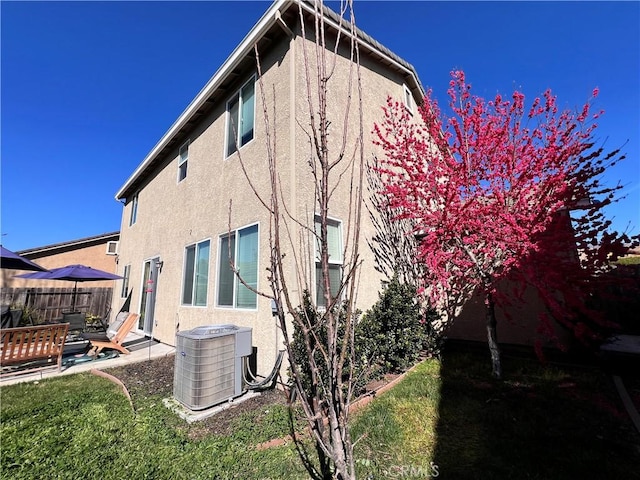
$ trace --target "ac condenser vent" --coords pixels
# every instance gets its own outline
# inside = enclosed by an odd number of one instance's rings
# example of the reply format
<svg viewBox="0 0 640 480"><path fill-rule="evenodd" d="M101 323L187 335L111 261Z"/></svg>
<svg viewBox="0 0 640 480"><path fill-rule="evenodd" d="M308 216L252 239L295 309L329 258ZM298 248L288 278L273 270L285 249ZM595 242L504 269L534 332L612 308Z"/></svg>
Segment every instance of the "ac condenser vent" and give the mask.
<svg viewBox="0 0 640 480"><path fill-rule="evenodd" d="M242 358L252 353L251 328L228 325L208 325L177 333L174 378L174 398L191 410L200 410L208 408L241 395L245 391L242 376Z"/></svg>

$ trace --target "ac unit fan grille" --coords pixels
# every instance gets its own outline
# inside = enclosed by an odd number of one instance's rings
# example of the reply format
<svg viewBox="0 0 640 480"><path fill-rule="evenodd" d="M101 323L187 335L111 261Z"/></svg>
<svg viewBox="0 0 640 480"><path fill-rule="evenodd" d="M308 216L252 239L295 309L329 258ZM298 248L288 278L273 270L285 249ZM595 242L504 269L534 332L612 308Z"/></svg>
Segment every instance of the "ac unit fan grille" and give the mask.
<svg viewBox="0 0 640 480"><path fill-rule="evenodd" d="M192 410L204 409L233 397L235 393L235 335L227 335L225 336L203 339L195 339L182 336L177 336L174 381L174 397L179 401Z"/></svg>

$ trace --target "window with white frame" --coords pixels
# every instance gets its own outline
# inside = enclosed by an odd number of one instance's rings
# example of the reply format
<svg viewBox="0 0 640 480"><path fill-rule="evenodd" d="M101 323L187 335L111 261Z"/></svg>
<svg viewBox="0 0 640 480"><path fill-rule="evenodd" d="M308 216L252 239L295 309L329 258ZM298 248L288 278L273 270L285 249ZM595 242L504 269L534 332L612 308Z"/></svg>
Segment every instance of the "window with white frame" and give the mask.
<svg viewBox="0 0 640 480"><path fill-rule="evenodd" d="M107 243L107 247L106 254L109 255L117 255L118 251L118 242L116 241L110 241L108 242Z"/></svg>
<svg viewBox="0 0 640 480"><path fill-rule="evenodd" d="M337 296L342 278L343 251L341 222L333 219L327 219L327 239L329 271L328 269L330 289L333 296ZM321 260L320 237L321 221L318 215L315 219L316 243L316 305L319 307L326 307L324 292L324 285Z"/></svg>
<svg viewBox="0 0 640 480"><path fill-rule="evenodd" d="M133 197L131 201L131 206L130 221L129 226L131 226L135 224L137 219L138 199L138 194L136 193Z"/></svg>
<svg viewBox="0 0 640 480"><path fill-rule="evenodd" d="M179 148L178 170L178 183L185 179L187 175L187 169L189 153L189 141L188 141Z"/></svg>
<svg viewBox="0 0 640 480"><path fill-rule="evenodd" d="M182 305L203 306L207 306L207 296L209 273L210 239L185 247L183 284L182 295Z"/></svg>
<svg viewBox="0 0 640 480"><path fill-rule="evenodd" d="M123 277L121 293L121 298L126 298L128 295L129 282L130 272L130 263L129 265L125 265L123 273Z"/></svg>
<svg viewBox="0 0 640 480"><path fill-rule="evenodd" d="M404 86L403 84L404 98L404 102L405 106L410 113L414 113L414 102L412 94L410 90L406 84Z"/></svg>
<svg viewBox="0 0 640 480"><path fill-rule="evenodd" d="M226 147L225 158L236 152L241 147L253 139L254 133L254 116L255 94L255 79L252 77L227 103Z"/></svg>
<svg viewBox="0 0 640 480"><path fill-rule="evenodd" d="M255 309L257 305L257 294L245 285L257 290L258 282L258 246L259 234L258 225L256 224L232 232L220 237L219 250L217 302L217 306L245 309ZM229 262L230 258L238 272L242 281L236 276Z"/></svg>

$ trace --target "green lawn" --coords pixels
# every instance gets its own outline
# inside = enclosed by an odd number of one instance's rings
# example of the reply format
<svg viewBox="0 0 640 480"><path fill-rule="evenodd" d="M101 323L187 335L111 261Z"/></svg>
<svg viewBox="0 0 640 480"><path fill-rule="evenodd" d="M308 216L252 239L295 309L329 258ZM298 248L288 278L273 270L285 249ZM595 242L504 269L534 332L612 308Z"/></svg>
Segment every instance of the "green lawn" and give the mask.
<svg viewBox="0 0 640 480"><path fill-rule="evenodd" d="M636 265L640 264L640 255L635 255L631 256L627 256L619 258L615 263L623 265Z"/></svg>
<svg viewBox="0 0 640 480"><path fill-rule="evenodd" d="M425 473L437 466L440 479L615 479L640 479L640 435L634 428L615 390L611 377L597 368L587 368L542 366L535 359L503 358L504 381L496 381L491 376L488 354L451 352L445 355L443 362L429 361L423 363L396 388L380 398L355 422L354 435L365 435L359 448L363 473L372 474L377 478L426 478Z"/></svg>
<svg viewBox="0 0 640 480"><path fill-rule="evenodd" d="M542 367L534 360L504 358L505 381L496 383L490 376L488 360L481 354L448 353L442 363L432 359L422 363L395 388L382 395L354 418L353 433L360 479L423 478L436 474L443 479L577 479L640 478L640 436L633 428L615 392L610 377L596 369ZM287 431L287 416L282 407L268 408L257 425L253 416L239 417L233 436L209 436L193 441L186 423L163 406L160 398L135 399L136 414L116 385L87 373L28 384L7 386L0 388L0 421L1 477L15 479L273 479L307 479L296 453L290 445L258 451L253 446Z"/></svg>
<svg viewBox="0 0 640 480"><path fill-rule="evenodd" d="M136 414L119 388L107 380L88 374L79 374L40 382L3 387L0 391L2 405L0 433L2 478L29 479L188 479L302 478L295 453L290 448L279 448L258 452L251 446L287 432L286 408L274 406L263 420L267 428L260 430L245 419L239 417L237 433L232 436L213 436L198 440L190 440L186 423L163 406L161 398L135 399ZM288 476L297 469L300 475Z"/></svg>

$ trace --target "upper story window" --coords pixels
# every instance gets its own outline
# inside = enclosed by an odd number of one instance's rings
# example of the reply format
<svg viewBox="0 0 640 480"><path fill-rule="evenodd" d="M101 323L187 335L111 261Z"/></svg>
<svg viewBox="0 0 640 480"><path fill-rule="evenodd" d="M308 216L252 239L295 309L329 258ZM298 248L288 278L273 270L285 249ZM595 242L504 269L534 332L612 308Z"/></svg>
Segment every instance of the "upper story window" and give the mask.
<svg viewBox="0 0 640 480"><path fill-rule="evenodd" d="M341 222L337 220L327 219L327 229L328 257L329 268L328 272L329 278L329 282L332 296L336 296L342 280L343 248ZM324 292L324 284L322 272L320 241L320 230L321 228L320 219L317 215L315 219L316 243L316 305L319 307L326 307Z"/></svg>
<svg viewBox="0 0 640 480"><path fill-rule="evenodd" d="M241 147L253 139L254 133L255 82L253 77L227 102L226 146L225 149L225 158L236 152Z"/></svg>
<svg viewBox="0 0 640 480"><path fill-rule="evenodd" d="M257 294L241 282L257 290L258 282L258 243L259 235L258 224L231 232L220 237L219 249L217 306L237 308L255 309L257 305ZM229 264L229 257L238 271L242 281L237 277Z"/></svg>
<svg viewBox="0 0 640 480"><path fill-rule="evenodd" d="M415 103L411 92L407 85L403 85L404 97L404 102L405 106L410 113L412 114L414 113L414 109Z"/></svg>
<svg viewBox="0 0 640 480"><path fill-rule="evenodd" d="M183 305L201 306L207 306L207 296L209 273L210 240L206 240L199 243L187 246L185 250L184 271L183 281L182 302Z"/></svg>
<svg viewBox="0 0 640 480"><path fill-rule="evenodd" d="M138 194L136 193L133 197L131 203L131 210L129 226L131 226L135 224L137 219L138 199Z"/></svg>
<svg viewBox="0 0 640 480"><path fill-rule="evenodd" d="M131 265L129 264L124 266L123 277L121 293L121 298L127 298L128 294L129 281L130 273L130 269Z"/></svg>
<svg viewBox="0 0 640 480"><path fill-rule="evenodd" d="M189 141L188 141L179 148L178 172L178 182L180 182L186 178L187 174L187 169L189 153Z"/></svg>
<svg viewBox="0 0 640 480"><path fill-rule="evenodd" d="M118 241L109 241L108 243L107 241L106 254L109 255L117 255L118 251Z"/></svg>

